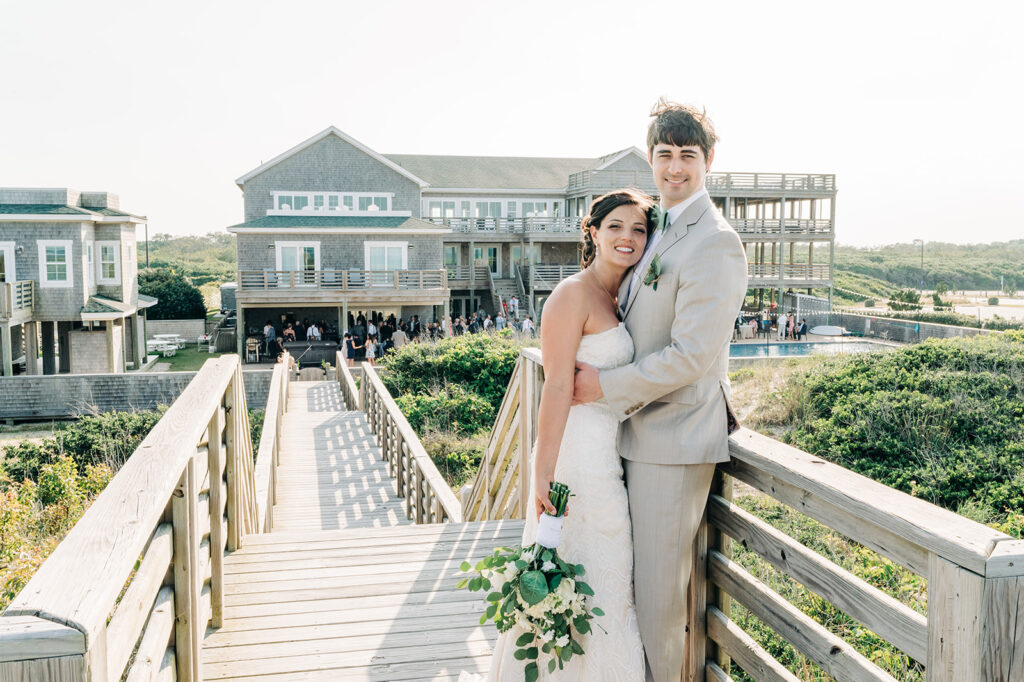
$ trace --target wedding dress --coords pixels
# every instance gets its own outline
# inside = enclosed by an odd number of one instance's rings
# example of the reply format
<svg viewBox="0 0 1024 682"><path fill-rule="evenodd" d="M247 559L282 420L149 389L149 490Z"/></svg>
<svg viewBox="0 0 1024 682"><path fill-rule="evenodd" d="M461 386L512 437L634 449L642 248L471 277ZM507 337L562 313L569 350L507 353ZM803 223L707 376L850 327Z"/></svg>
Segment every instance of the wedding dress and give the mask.
<svg viewBox="0 0 1024 682"><path fill-rule="evenodd" d="M590 598L590 605L601 608L606 615L594 618L592 631L579 639L586 655L573 657L562 669L548 675L547 657L540 660L540 679L555 682L643 682L645 675L644 653L640 638L633 597L633 552L631 526L622 466L616 447L618 421L603 401L570 408L555 470L555 480L565 483L573 491L568 506L569 514L564 520L558 553L568 562L584 564L586 571L583 580L593 588L595 596ZM604 332L582 336L576 358L602 370L630 363L634 352L632 340L623 324ZM522 632L517 626L498 636L490 665L488 682L523 682L525 661L514 660L515 642ZM534 494L531 486L529 511L523 538L523 545L535 542L538 524L533 509ZM460 681L482 679L464 673Z"/></svg>

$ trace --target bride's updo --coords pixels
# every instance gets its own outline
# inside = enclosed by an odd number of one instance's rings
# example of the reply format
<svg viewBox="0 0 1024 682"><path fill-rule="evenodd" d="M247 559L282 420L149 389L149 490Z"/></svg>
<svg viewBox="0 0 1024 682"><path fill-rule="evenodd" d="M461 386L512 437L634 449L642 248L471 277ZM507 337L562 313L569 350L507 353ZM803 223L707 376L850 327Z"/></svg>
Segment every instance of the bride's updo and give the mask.
<svg viewBox="0 0 1024 682"><path fill-rule="evenodd" d="M593 226L599 230L602 221L616 208L626 205L637 206L646 216L648 237L652 232L654 226L653 221L652 210L654 203L650 197L640 191L632 189L618 189L603 195L594 200L590 207L590 211L583 219L581 223L581 255L580 266L583 270L592 263L596 255L596 248L589 228Z"/></svg>

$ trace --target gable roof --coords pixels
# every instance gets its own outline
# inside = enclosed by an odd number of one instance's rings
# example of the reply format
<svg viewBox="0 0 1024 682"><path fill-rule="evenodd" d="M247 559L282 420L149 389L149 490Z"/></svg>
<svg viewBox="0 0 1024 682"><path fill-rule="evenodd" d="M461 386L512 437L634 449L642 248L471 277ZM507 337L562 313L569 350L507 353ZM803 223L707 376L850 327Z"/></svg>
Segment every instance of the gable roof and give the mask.
<svg viewBox="0 0 1024 682"><path fill-rule="evenodd" d="M105 208L87 208L57 204L11 204L0 204L0 216L14 216L6 220L24 220L31 216L74 216L75 218L61 218L58 220L72 220L79 219L87 221L108 222L145 222L147 218L115 209ZM104 220L104 218L120 218L125 220ZM47 219L37 219L41 222L47 222ZM6 218L0 217L0 221Z"/></svg>
<svg viewBox="0 0 1024 682"><path fill-rule="evenodd" d="M429 184L425 181L360 142L349 136L334 126L330 126L326 129L245 174L237 179L236 184L242 189L245 182L281 162L331 135L336 136L386 166L415 182L422 188Z"/></svg>
<svg viewBox="0 0 1024 682"><path fill-rule="evenodd" d="M642 159L645 163L648 161L647 156L638 148L633 146L622 150L599 158L594 170L602 170L612 165L621 159L632 153Z"/></svg>
<svg viewBox="0 0 1024 682"><path fill-rule="evenodd" d="M450 188L537 189L561 189L565 187L571 174L594 167L594 158L520 157L454 156L388 154L387 158L430 183L431 189Z"/></svg>

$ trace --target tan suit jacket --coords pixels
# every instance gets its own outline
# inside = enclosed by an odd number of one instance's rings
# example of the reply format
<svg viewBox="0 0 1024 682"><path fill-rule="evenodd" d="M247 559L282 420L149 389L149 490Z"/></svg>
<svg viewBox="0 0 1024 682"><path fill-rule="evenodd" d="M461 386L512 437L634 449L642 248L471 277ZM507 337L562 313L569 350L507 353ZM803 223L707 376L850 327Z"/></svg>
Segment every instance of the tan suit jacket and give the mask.
<svg viewBox="0 0 1024 682"><path fill-rule="evenodd" d="M685 209L654 248L662 263L657 288L644 284L644 271L625 303L624 322L633 339L636 351L633 364L600 372L600 383L607 403L622 423L619 430L619 452L625 460L655 464L685 464L714 463L728 460L728 419L730 388L727 372L729 344L734 322L748 287L745 251L739 237L706 195ZM619 290L620 302L626 298L630 278L628 274Z"/></svg>

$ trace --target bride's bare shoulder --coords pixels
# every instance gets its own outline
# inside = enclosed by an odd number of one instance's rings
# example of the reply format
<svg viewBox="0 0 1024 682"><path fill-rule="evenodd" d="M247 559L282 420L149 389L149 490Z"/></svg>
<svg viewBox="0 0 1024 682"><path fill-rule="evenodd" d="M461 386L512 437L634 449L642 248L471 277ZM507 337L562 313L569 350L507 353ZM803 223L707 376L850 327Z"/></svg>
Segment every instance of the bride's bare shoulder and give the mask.
<svg viewBox="0 0 1024 682"><path fill-rule="evenodd" d="M580 321L585 320L588 312L587 306L589 297L588 286L586 282L580 279L577 274L564 280L557 285L544 304L542 315L544 321L554 320L565 321Z"/></svg>

